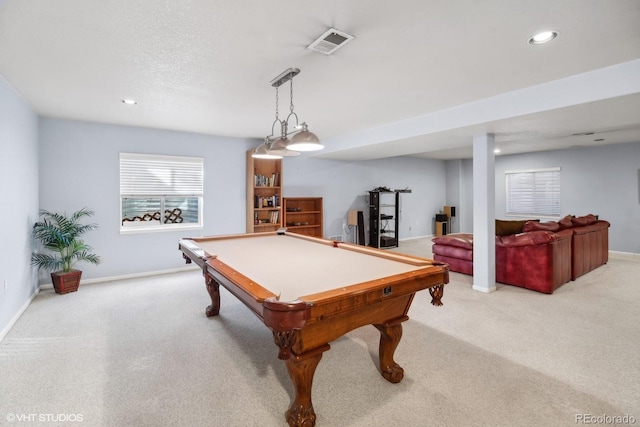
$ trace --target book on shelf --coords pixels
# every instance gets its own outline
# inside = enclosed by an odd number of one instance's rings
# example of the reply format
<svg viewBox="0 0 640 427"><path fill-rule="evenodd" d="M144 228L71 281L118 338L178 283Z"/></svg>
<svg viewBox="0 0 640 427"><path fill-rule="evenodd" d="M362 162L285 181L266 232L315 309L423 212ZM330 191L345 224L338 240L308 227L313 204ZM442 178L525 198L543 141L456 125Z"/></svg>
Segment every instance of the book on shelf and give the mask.
<svg viewBox="0 0 640 427"><path fill-rule="evenodd" d="M279 186L279 174L280 173L276 172L271 175L267 176L260 174L254 174L254 187L275 187Z"/></svg>
<svg viewBox="0 0 640 427"><path fill-rule="evenodd" d="M277 209L280 205L280 195L266 196L254 195L254 208L272 208Z"/></svg>

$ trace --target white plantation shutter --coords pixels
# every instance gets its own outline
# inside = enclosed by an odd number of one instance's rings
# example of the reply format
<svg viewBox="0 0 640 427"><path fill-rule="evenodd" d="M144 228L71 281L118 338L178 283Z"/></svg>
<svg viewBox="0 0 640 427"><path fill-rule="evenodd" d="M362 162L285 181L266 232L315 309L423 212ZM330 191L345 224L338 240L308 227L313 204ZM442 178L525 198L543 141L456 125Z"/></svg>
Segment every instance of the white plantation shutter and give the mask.
<svg viewBox="0 0 640 427"><path fill-rule="evenodd" d="M553 168L519 171L509 171L505 172L506 182L506 214L519 215L560 216L560 167Z"/></svg>
<svg viewBox="0 0 640 427"><path fill-rule="evenodd" d="M203 224L203 176L204 158L127 153L120 153L120 204L121 220L120 229L121 233L138 232L152 232L182 228L201 228Z"/></svg>
<svg viewBox="0 0 640 427"><path fill-rule="evenodd" d="M170 156L128 153L120 153L120 197L149 196L203 196L203 158Z"/></svg>

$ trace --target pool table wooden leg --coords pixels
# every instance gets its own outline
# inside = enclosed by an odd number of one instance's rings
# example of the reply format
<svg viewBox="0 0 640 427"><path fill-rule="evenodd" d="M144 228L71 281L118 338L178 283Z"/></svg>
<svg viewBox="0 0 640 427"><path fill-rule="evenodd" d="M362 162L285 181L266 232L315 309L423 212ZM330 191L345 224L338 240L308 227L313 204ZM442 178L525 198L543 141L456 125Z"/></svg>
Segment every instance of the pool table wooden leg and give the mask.
<svg viewBox="0 0 640 427"><path fill-rule="evenodd" d="M213 277L208 274L205 274L205 280L207 292L209 293L212 303L206 308L205 312L207 317L211 317L219 315L220 304L220 300L219 283L214 280Z"/></svg>
<svg viewBox="0 0 640 427"><path fill-rule="evenodd" d="M373 325L379 330L381 334L379 346L379 360L381 373L385 379L392 383L398 383L403 379L404 371L393 359L394 353L399 343L402 336L402 327L401 322L409 319L406 315L402 318L398 319L382 324Z"/></svg>
<svg viewBox="0 0 640 427"><path fill-rule="evenodd" d="M432 299L431 304L435 306L441 306L444 304L441 302L442 296L443 298L444 285L438 285L433 287L429 288L429 292L432 297Z"/></svg>
<svg viewBox="0 0 640 427"><path fill-rule="evenodd" d="M310 427L315 425L316 416L313 407L311 399L311 392L314 373L324 351L328 350L331 347L327 344L305 353L298 355L292 353L286 361L286 365L295 390L295 395L294 400L290 407L285 414L289 426L304 427Z"/></svg>

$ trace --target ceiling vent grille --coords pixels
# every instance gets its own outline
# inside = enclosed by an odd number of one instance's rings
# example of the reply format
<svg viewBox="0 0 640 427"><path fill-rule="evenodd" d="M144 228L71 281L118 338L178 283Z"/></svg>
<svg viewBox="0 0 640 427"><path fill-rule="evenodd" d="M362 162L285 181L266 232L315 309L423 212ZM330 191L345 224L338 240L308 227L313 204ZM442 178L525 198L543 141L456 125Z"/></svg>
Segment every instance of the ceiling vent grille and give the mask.
<svg viewBox="0 0 640 427"><path fill-rule="evenodd" d="M330 28L311 44L307 48L329 56L355 37L333 28Z"/></svg>

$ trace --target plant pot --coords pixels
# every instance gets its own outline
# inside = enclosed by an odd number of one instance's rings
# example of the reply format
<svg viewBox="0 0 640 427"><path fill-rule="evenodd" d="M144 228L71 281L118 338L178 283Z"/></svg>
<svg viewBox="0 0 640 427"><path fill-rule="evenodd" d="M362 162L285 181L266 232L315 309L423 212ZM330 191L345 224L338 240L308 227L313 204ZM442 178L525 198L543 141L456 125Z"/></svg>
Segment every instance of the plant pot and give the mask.
<svg viewBox="0 0 640 427"><path fill-rule="evenodd" d="M52 282L56 293L60 294L64 294L77 291L79 286L82 273L82 271L78 270L72 270L69 272L55 272L51 273Z"/></svg>

